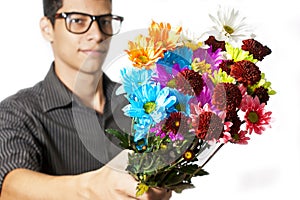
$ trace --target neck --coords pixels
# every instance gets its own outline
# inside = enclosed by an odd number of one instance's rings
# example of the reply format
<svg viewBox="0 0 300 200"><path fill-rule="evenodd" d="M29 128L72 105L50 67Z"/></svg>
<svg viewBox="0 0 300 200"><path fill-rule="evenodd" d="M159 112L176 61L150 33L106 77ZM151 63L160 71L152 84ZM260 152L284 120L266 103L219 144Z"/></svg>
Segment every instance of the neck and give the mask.
<svg viewBox="0 0 300 200"><path fill-rule="evenodd" d="M105 100L103 88L103 73L97 74L99 75L81 74L79 72L77 76L75 86L73 91L81 100L85 105L95 110L100 113L103 113L105 102Z"/></svg>

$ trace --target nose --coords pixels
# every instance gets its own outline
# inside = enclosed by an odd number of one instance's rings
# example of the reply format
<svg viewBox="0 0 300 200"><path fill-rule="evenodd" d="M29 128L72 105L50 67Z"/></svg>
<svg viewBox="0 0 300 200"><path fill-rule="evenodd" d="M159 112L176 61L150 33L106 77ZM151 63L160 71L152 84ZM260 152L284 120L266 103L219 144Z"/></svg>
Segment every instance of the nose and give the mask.
<svg viewBox="0 0 300 200"><path fill-rule="evenodd" d="M108 38L100 29L99 25L98 25L97 21L93 21L90 28L89 27L88 34L88 40L95 40L96 42L100 42Z"/></svg>

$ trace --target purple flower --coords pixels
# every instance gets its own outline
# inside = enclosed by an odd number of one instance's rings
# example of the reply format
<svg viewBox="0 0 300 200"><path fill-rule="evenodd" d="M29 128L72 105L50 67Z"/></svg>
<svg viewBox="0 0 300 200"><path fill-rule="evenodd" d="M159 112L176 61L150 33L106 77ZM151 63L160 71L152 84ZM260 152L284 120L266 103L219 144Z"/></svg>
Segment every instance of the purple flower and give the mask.
<svg viewBox="0 0 300 200"><path fill-rule="evenodd" d="M205 62L211 65L211 68L212 72L219 69L219 67L218 67L222 60L221 59L221 49L219 49L215 52L213 52L211 47L208 49L198 48L198 49L194 51L192 59L199 58L201 62L202 61L205 60Z"/></svg>

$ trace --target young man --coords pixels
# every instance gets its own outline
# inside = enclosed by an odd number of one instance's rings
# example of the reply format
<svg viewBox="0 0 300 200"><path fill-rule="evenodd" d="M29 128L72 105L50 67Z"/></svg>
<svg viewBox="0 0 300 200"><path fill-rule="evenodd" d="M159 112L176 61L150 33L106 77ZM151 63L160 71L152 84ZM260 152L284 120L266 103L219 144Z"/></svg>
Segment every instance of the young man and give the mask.
<svg viewBox="0 0 300 200"><path fill-rule="evenodd" d="M70 199L74 200L81 199L105 200L110 199L136 199L135 195L137 183L128 173L113 169L110 165L104 165L121 151L106 139L102 129L118 127L114 117L119 110L118 102L112 105L113 91L115 85L102 73L101 66L109 47L109 37L118 33L122 21L122 17L112 15L112 2L108 0L44 0L44 9L45 15L40 22L41 31L45 39L50 42L53 50L54 60L45 79L31 88L25 89L6 99L0 105L0 200L19 199L25 200L46 199ZM162 189L152 189L138 199L157 199L162 200L171 198L171 193Z"/></svg>

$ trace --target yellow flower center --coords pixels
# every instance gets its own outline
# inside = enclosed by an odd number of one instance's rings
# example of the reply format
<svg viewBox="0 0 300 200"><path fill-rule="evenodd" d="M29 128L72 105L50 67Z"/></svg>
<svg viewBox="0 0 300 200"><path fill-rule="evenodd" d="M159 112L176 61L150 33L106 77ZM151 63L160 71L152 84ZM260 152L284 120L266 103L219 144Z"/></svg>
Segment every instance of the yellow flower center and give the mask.
<svg viewBox="0 0 300 200"><path fill-rule="evenodd" d="M232 136L234 140L239 140L239 135L237 134L235 134Z"/></svg>
<svg viewBox="0 0 300 200"><path fill-rule="evenodd" d="M155 110L156 106L155 102L148 102L146 103L145 103L143 107L146 113L149 114L153 112Z"/></svg>
<svg viewBox="0 0 300 200"><path fill-rule="evenodd" d="M226 32L230 34L232 34L234 31L234 29L229 26L225 25L223 27Z"/></svg>
<svg viewBox="0 0 300 200"><path fill-rule="evenodd" d="M186 151L184 154L184 158L188 160L189 160L193 157L193 153L190 151Z"/></svg>
<svg viewBox="0 0 300 200"><path fill-rule="evenodd" d="M144 64L148 63L149 60L147 56L141 55L140 57L139 55L139 60Z"/></svg>
<svg viewBox="0 0 300 200"><path fill-rule="evenodd" d="M251 111L250 113L249 111L248 118L251 123L257 123L259 119L259 118L258 114L254 111Z"/></svg>
<svg viewBox="0 0 300 200"><path fill-rule="evenodd" d="M171 88L175 88L176 86L176 82L175 78L173 79L171 79L167 84L167 86Z"/></svg>
<svg viewBox="0 0 300 200"><path fill-rule="evenodd" d="M176 127L179 127L180 126L180 122L178 121L176 121L175 124Z"/></svg>

